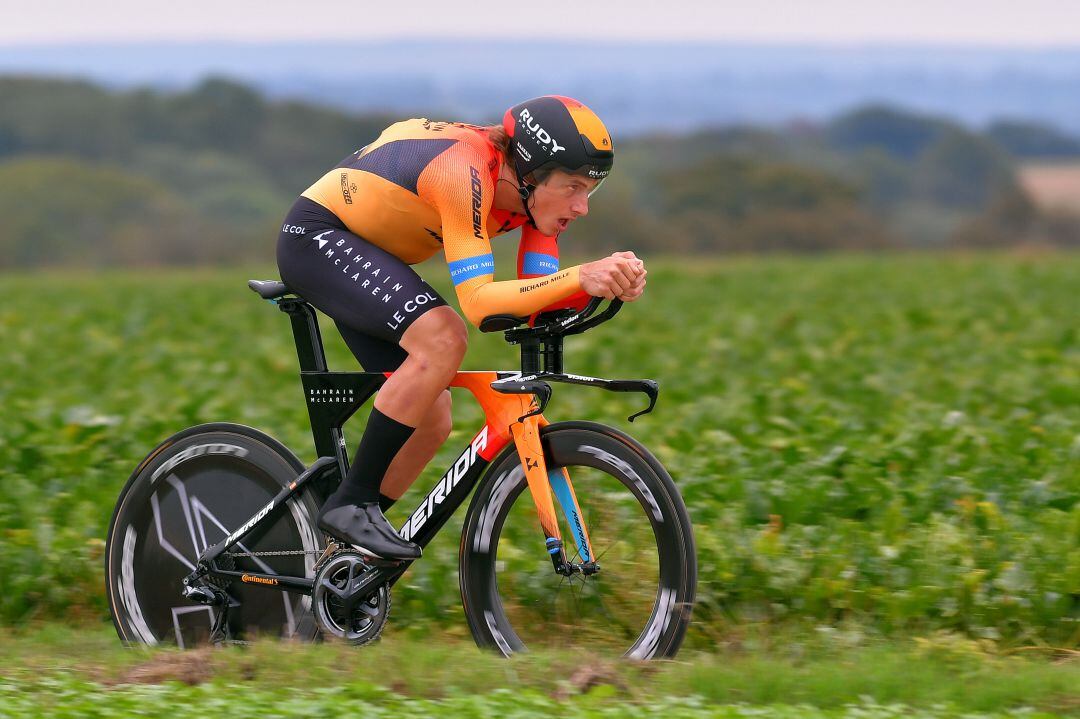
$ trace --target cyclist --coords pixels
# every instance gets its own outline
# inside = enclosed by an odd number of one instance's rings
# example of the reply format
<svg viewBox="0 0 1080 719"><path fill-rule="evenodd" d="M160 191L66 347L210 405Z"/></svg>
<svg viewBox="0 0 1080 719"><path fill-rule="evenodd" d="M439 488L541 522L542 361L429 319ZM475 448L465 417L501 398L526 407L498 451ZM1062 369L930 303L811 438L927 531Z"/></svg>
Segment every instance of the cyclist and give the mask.
<svg viewBox="0 0 1080 719"><path fill-rule="evenodd" d="M317 522L320 529L372 555L389 559L419 558L421 548L399 536L382 512L404 493L449 435L451 423L449 384L466 354L467 331L463 320L411 267L443 250L463 315L475 325L491 314L527 315L561 306L577 306L589 295L633 301L643 293L646 272L642 261L629 251L570 268L559 267L557 237L577 218L588 213L588 198L609 174L615 157L610 137L601 120L584 104L563 96L541 96L516 105L505 112L501 127L414 119L392 124L372 143L352 153L303 192L284 220L276 249L281 280L334 321L348 346L366 371L393 372L379 392L347 477L321 508ZM517 280L496 282L489 238L521 227Z"/></svg>

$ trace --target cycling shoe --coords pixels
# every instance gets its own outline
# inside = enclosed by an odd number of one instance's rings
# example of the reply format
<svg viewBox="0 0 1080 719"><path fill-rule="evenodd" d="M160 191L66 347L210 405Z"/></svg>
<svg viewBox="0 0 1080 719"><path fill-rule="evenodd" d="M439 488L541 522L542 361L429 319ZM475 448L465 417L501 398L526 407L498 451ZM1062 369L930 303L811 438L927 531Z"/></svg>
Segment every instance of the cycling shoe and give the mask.
<svg viewBox="0 0 1080 719"><path fill-rule="evenodd" d="M421 548L416 544L403 539L395 530L380 510L378 503L367 503L359 505L346 505L334 508L320 514L316 525L323 531L354 546L362 552L381 559L400 560L414 560L421 556Z"/></svg>

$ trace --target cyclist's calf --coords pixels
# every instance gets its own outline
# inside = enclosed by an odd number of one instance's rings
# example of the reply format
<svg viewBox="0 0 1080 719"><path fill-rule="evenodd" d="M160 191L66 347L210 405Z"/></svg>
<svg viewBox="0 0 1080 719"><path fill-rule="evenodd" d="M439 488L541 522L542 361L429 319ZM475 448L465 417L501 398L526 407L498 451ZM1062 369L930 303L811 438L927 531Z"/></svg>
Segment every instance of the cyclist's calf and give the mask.
<svg viewBox="0 0 1080 719"><path fill-rule="evenodd" d="M413 483L449 436L452 428L451 395L449 390L443 390L415 432L392 462L381 484L380 493L392 499L399 499Z"/></svg>

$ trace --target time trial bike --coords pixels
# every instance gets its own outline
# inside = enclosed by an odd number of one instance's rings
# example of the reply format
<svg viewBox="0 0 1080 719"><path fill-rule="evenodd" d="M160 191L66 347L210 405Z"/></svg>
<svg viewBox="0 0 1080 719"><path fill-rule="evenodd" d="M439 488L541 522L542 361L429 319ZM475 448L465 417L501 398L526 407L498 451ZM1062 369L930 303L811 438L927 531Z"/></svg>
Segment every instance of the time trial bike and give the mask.
<svg viewBox="0 0 1080 719"><path fill-rule="evenodd" d="M684 639L695 597L697 568L692 525L676 485L659 461L640 442L614 428L590 421L548 422L543 415L555 382L647 395L650 405L629 420L654 409L659 387L653 380L611 380L563 372L563 338L589 330L615 316L622 302L594 299L583 309L541 314L530 327L522 317L491 315L481 323L481 331L501 331L521 352L521 371L461 371L450 385L471 392L487 420L400 527L399 534L425 548L475 488L461 531L457 573L465 616L476 644L509 655L528 646L604 647L638 659L674 656ZM260 634L310 640L327 634L358 645L379 637L388 617L391 589L413 562L378 561L317 531L314 519L321 504L347 474L349 462L342 426L379 388L391 373L329 371L315 309L281 282L251 280L248 286L290 316L317 459L307 468L287 447L261 431L234 423L199 424L167 438L139 463L121 492L109 526L105 563L108 602L117 632L128 643L190 645L207 641L244 641Z"/></svg>

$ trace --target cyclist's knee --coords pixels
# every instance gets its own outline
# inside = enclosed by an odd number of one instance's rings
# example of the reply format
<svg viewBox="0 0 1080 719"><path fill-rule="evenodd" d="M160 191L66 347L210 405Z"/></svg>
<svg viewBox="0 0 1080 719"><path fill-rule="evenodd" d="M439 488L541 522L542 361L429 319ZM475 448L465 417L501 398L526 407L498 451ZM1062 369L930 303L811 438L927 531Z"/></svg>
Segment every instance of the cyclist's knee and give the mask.
<svg viewBox="0 0 1080 719"><path fill-rule="evenodd" d="M467 347L467 328L459 315L447 306L433 309L415 322L406 332L402 339L401 345L413 356L417 357L427 365L431 365L436 367L457 369L464 357Z"/></svg>

